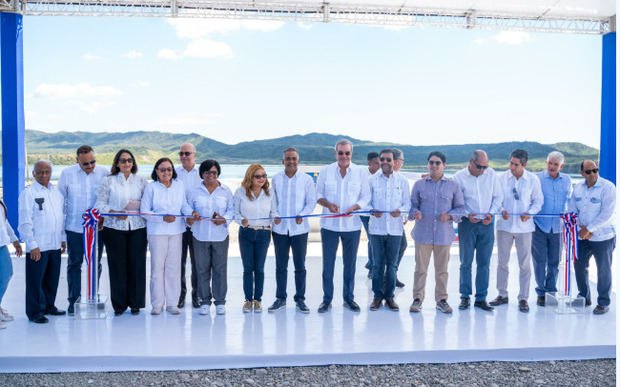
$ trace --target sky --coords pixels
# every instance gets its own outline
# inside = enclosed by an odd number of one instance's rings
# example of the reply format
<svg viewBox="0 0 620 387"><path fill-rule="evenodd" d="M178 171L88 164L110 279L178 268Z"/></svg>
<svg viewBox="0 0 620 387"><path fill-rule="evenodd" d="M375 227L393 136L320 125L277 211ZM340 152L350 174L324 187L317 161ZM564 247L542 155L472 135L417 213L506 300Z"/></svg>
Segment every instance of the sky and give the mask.
<svg viewBox="0 0 620 387"><path fill-rule="evenodd" d="M601 36L427 28L388 28L375 26L207 19L47 17L28 16L24 18L25 108L26 128L53 132L62 131L121 132L141 130L199 134L229 144L252 140L318 132L352 136L357 139L415 145L482 143L525 140L546 143L577 141L598 148L600 139Z"/></svg>

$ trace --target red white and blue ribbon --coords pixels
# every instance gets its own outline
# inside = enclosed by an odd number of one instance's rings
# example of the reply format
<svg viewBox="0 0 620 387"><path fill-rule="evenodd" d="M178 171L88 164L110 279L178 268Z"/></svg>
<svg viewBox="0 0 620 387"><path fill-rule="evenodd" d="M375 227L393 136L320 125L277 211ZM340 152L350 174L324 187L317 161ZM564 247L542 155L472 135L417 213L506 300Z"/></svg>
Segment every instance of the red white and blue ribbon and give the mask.
<svg viewBox="0 0 620 387"><path fill-rule="evenodd" d="M565 262L564 285L564 295L566 296L570 295L571 271L571 262L578 260L577 245L578 241L577 234L577 214L573 212L562 214L563 226L563 240L565 248Z"/></svg>
<svg viewBox="0 0 620 387"><path fill-rule="evenodd" d="M84 229L83 232L83 238L84 254L88 272L88 300L93 302L96 298L97 292L98 263L97 265L97 227L100 217L99 211L95 208L89 208L82 216L83 220L82 225Z"/></svg>

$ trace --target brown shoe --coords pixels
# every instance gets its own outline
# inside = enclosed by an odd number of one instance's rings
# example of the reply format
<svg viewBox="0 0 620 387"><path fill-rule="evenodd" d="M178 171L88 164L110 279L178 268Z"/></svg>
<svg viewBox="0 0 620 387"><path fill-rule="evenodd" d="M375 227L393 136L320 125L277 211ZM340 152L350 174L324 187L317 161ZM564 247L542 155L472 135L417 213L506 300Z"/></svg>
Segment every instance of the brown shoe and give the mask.
<svg viewBox="0 0 620 387"><path fill-rule="evenodd" d="M387 298L385 303L391 311L399 311L399 306L395 303L394 298Z"/></svg>
<svg viewBox="0 0 620 387"><path fill-rule="evenodd" d="M382 299L377 297L374 297L372 302L370 305L370 309L371 311L375 311L379 309L382 305Z"/></svg>

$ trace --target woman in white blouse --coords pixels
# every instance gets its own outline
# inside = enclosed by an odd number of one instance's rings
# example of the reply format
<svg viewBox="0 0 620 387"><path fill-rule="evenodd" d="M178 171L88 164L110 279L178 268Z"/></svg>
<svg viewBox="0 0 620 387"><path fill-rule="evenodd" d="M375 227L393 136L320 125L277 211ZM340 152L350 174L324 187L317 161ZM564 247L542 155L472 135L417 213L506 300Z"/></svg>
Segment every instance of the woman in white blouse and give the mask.
<svg viewBox="0 0 620 387"><path fill-rule="evenodd" d="M116 215L106 217L103 229L103 236L106 249L109 269L111 301L116 315L121 315L129 307L134 315L139 314L140 308L144 308L145 304L146 270L146 249L147 245L145 220L139 216ZM140 209L140 203L147 181L136 173L138 169L134 156L129 150L121 149L115 155L111 170L111 174L103 179L98 188L95 206L102 213L137 213Z"/></svg>
<svg viewBox="0 0 620 387"><path fill-rule="evenodd" d="M243 285L245 297L243 312L248 313L252 310L257 313L262 312L261 302L264 282L264 266L271 235L271 220L262 218L277 218L272 222L279 224L275 195L271 194L266 172L260 164L252 164L248 168L240 187L236 191L234 195L234 201L235 219L240 225L238 238L243 266Z"/></svg>
<svg viewBox="0 0 620 387"><path fill-rule="evenodd" d="M22 248L14 232L7 219L7 209L3 201L0 200L1 209L0 212L0 291L0 304L8 286L9 281L13 273L11 258L7 246L11 242L15 249L16 256L20 257L22 254ZM13 316L8 313L8 311L0 307L0 329L6 328L4 322L13 321Z"/></svg>
<svg viewBox="0 0 620 387"><path fill-rule="evenodd" d="M197 273L198 296L201 300L200 315L209 315L210 306L213 298L216 308L216 313L220 315L225 314L225 301L227 290L227 265L229 242L228 225L234 214L233 196L229 188L218 181L221 170L220 164L215 160L205 160L200 165L199 174L202 178L203 182L188 192L188 201L193 210L193 215L197 220L201 217L212 218L194 221L192 228L193 239L192 243L194 251Z"/></svg>
<svg viewBox="0 0 620 387"><path fill-rule="evenodd" d="M190 215L192 211L187 204L183 182L177 179L177 175L172 162L169 158L160 158L155 164L151 177L153 181L145 188L141 203L140 212L159 214L155 216L146 216L147 226L147 236L151 257L151 270L150 289L152 310L151 315L160 315L165 302L167 312L176 315L181 313L177 305L181 290L181 283L179 279L181 275L181 264L182 234L185 230L185 219L175 215ZM193 222L189 218L188 223Z"/></svg>

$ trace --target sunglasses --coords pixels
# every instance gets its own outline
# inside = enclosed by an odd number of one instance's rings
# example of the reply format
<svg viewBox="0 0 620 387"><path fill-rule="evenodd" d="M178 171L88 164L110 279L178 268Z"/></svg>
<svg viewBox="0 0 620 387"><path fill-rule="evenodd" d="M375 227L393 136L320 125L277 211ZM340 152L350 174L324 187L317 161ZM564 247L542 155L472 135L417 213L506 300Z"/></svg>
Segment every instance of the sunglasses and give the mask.
<svg viewBox="0 0 620 387"><path fill-rule="evenodd" d="M520 200L520 197L518 191L517 192L516 188L513 188L512 192L513 192L514 199L516 200Z"/></svg>
<svg viewBox="0 0 620 387"><path fill-rule="evenodd" d="M90 165L94 165L96 162L96 160L91 160L93 161L85 162L81 163L81 165L85 167Z"/></svg>
<svg viewBox="0 0 620 387"><path fill-rule="evenodd" d="M473 162L473 163L477 169L482 170L484 170L488 168L488 166L484 166L480 165L475 162Z"/></svg>
<svg viewBox="0 0 620 387"><path fill-rule="evenodd" d="M584 173L588 175L590 175L592 173L596 174L600 171L599 170L598 168L595 168L591 170L584 170Z"/></svg>
<svg viewBox="0 0 620 387"><path fill-rule="evenodd" d="M194 153L192 152L186 152L180 151L179 154L180 158L181 157L183 156L188 157L192 154Z"/></svg>
<svg viewBox="0 0 620 387"><path fill-rule="evenodd" d="M131 158L120 158L119 161L121 164L132 163L133 163L134 160Z"/></svg>
<svg viewBox="0 0 620 387"><path fill-rule="evenodd" d="M440 161L429 160L428 163L428 164L432 166L432 165L436 165L438 166L442 164L442 162Z"/></svg>
<svg viewBox="0 0 620 387"><path fill-rule="evenodd" d="M392 158L388 157L380 157L380 161L382 162L386 161L384 162L391 162L392 160Z"/></svg>
<svg viewBox="0 0 620 387"><path fill-rule="evenodd" d="M217 175L217 171L213 171L207 170L209 171L205 171L204 174L211 175L215 175L213 176Z"/></svg>
<svg viewBox="0 0 620 387"><path fill-rule="evenodd" d="M158 170L160 173L171 172L174 170L170 167L166 168L158 168Z"/></svg>
<svg viewBox="0 0 620 387"><path fill-rule="evenodd" d="M343 152L345 151L339 151L338 154L340 156L346 155L347 156L351 155L351 152L349 151Z"/></svg>
<svg viewBox="0 0 620 387"><path fill-rule="evenodd" d="M263 174L259 175L258 174L253 176L255 179L265 179L267 178L267 174Z"/></svg>

